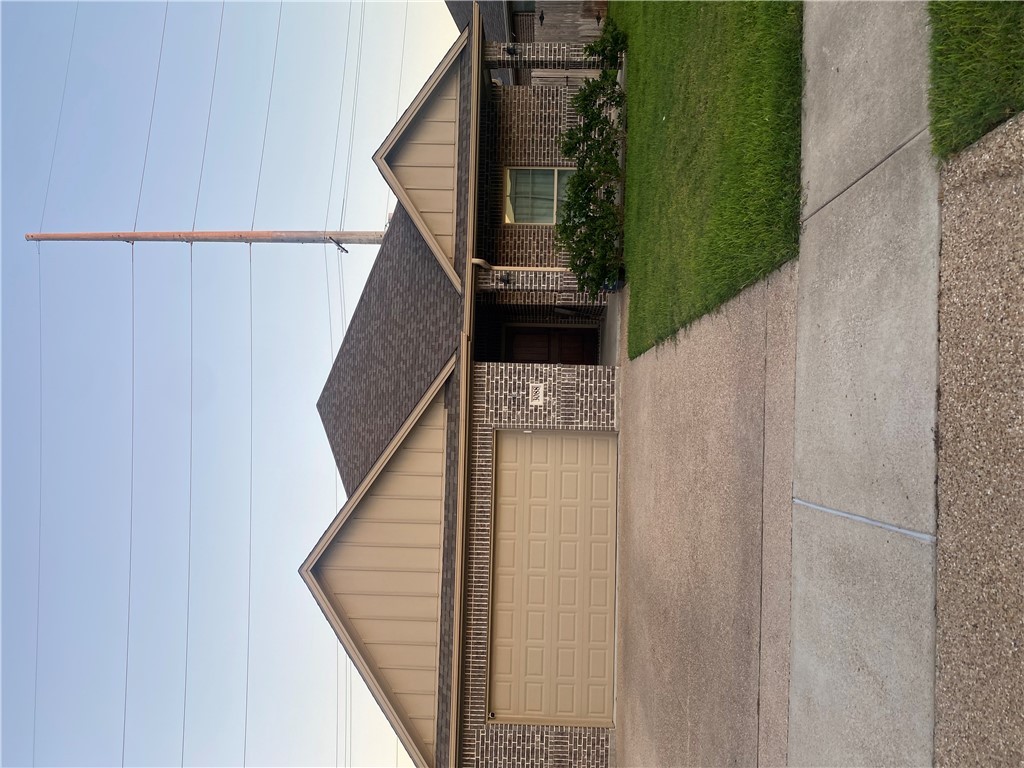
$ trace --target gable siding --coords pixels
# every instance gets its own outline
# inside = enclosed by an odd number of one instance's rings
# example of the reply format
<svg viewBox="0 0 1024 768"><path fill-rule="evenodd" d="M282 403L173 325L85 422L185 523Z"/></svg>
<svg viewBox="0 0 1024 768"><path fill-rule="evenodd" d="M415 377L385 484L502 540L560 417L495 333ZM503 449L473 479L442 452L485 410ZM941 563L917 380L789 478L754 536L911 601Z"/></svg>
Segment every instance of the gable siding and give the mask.
<svg viewBox="0 0 1024 768"><path fill-rule="evenodd" d="M440 605L441 544L445 473L446 414L442 394L437 395L320 558L314 573L380 684L419 743L421 753L433 759L438 699L438 645Z"/></svg>
<svg viewBox="0 0 1024 768"><path fill-rule="evenodd" d="M419 110L395 146L387 155L386 162L410 200L416 212L450 264L454 264L455 258L456 163L457 157L459 66L453 66Z"/></svg>

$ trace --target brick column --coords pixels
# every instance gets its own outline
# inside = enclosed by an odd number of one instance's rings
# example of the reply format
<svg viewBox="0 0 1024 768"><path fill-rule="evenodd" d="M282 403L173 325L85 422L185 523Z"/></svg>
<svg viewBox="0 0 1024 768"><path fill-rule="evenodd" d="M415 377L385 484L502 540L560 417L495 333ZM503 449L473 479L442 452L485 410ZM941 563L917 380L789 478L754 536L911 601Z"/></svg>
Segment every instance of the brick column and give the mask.
<svg viewBox="0 0 1024 768"><path fill-rule="evenodd" d="M598 57L585 55L583 43L562 43L546 42L512 43L484 41L484 64L485 68L514 69L602 69L602 60Z"/></svg>

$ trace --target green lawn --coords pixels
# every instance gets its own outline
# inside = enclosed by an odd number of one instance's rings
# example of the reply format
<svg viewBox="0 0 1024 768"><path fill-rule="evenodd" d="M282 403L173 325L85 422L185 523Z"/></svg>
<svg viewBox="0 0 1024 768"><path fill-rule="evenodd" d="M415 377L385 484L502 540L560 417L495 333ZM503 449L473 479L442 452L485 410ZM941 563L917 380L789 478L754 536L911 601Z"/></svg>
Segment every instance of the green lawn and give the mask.
<svg viewBox="0 0 1024 768"><path fill-rule="evenodd" d="M802 5L795 3L613 2L609 13L628 34L627 73L627 146L625 206L625 262L630 291L629 355L636 357L797 255L799 234Z"/></svg>
<svg viewBox="0 0 1024 768"><path fill-rule="evenodd" d="M928 6L932 27L931 52L932 64L930 101L933 150L942 159L970 145L1001 122L1024 109L1024 2L931 2Z"/></svg>

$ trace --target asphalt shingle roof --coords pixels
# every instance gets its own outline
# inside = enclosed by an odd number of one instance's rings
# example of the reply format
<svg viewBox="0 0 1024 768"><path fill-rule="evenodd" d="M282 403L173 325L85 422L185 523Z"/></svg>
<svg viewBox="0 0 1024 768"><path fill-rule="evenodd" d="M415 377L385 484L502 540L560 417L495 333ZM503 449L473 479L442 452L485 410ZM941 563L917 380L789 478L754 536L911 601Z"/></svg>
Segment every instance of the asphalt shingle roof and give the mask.
<svg viewBox="0 0 1024 768"><path fill-rule="evenodd" d="M444 366L458 348L462 317L462 299L404 209L398 205L317 405L346 493L352 495Z"/></svg>

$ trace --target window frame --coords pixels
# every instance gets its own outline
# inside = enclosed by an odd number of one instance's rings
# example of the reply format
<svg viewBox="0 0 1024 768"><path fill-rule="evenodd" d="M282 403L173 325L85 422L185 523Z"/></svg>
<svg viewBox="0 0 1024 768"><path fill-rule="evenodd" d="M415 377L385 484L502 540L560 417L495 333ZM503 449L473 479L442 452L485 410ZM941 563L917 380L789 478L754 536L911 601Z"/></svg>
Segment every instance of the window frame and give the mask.
<svg viewBox="0 0 1024 768"><path fill-rule="evenodd" d="M508 166L504 168L503 195L503 211L502 221L504 225L547 226L555 226L558 222L559 208L558 187L560 174L566 174L570 175L576 172L576 167L558 166ZM553 171L552 182L552 221L515 221L511 200L511 174L515 171L530 171L532 170Z"/></svg>

